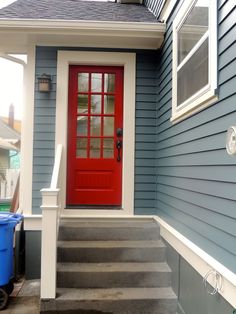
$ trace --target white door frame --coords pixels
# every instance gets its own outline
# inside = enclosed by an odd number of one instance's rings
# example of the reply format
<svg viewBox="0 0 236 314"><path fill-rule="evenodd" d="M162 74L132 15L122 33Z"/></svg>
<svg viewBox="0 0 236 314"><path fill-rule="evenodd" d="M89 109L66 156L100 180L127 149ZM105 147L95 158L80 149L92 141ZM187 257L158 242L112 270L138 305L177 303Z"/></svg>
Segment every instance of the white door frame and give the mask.
<svg viewBox="0 0 236 314"><path fill-rule="evenodd" d="M134 174L135 142L135 96L136 74L136 53L130 53L103 52L69 51L58 51L57 70L56 114L56 124L55 145L62 144L64 148L62 163L62 185L61 196L62 214L66 215L81 216L100 216L105 215L114 216L134 215ZM90 209L82 210L75 210L65 209L66 204L66 200L67 144L67 128L68 118L67 114L68 102L68 89L69 67L72 64L83 65L124 66L124 94L123 105L124 119L123 126L124 128L123 141L122 193L122 210L96 210Z"/></svg>

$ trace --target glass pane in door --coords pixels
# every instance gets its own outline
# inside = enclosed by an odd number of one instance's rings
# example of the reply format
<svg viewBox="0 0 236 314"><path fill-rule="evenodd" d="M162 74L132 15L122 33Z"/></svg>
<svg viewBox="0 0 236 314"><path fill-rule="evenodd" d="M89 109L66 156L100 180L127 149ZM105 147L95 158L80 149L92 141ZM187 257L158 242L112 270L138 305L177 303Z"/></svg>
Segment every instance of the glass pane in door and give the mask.
<svg viewBox="0 0 236 314"><path fill-rule="evenodd" d="M86 158L87 156L87 138L77 138L76 145L76 154L77 158Z"/></svg>
<svg viewBox="0 0 236 314"><path fill-rule="evenodd" d="M104 92L110 92L108 93L112 92L111 93L115 91L115 74L104 74Z"/></svg>
<svg viewBox="0 0 236 314"><path fill-rule="evenodd" d="M104 136L114 136L114 117L104 117L104 128L103 130Z"/></svg>
<svg viewBox="0 0 236 314"><path fill-rule="evenodd" d="M78 76L78 92L88 92L89 84L89 73L79 73Z"/></svg>
<svg viewBox="0 0 236 314"><path fill-rule="evenodd" d="M114 114L115 101L115 97L111 95L105 95L104 98L104 114Z"/></svg>
<svg viewBox="0 0 236 314"><path fill-rule="evenodd" d="M101 134L101 117L93 116L92 116L90 120L90 135L93 136L100 136Z"/></svg>
<svg viewBox="0 0 236 314"><path fill-rule="evenodd" d="M80 114L87 114L88 112L88 95L80 94L78 96L78 102L77 113Z"/></svg>
<svg viewBox="0 0 236 314"><path fill-rule="evenodd" d="M100 73L92 73L91 76L91 91L92 93L97 92L101 92L102 90L102 74Z"/></svg>
<svg viewBox="0 0 236 314"><path fill-rule="evenodd" d="M92 95L91 98L91 113L98 114L102 113L101 112L101 107L102 99L101 95Z"/></svg>
<svg viewBox="0 0 236 314"><path fill-rule="evenodd" d="M90 141L90 158L100 158L100 153L101 139L99 138L91 138Z"/></svg>
<svg viewBox="0 0 236 314"><path fill-rule="evenodd" d="M88 117L86 116L78 116L77 119L77 135L80 136L86 136L88 133Z"/></svg>
<svg viewBox="0 0 236 314"><path fill-rule="evenodd" d="M114 140L110 138L105 138L103 141L103 158L113 158L114 156Z"/></svg>

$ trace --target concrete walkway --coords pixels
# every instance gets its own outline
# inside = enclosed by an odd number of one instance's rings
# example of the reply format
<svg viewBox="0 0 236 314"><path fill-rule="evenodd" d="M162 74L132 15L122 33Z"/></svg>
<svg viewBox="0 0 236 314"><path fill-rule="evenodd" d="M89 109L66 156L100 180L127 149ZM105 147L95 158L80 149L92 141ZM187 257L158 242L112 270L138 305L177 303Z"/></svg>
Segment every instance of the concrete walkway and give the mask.
<svg viewBox="0 0 236 314"><path fill-rule="evenodd" d="M40 281L38 280L23 280L14 284L14 290L9 298L9 300L8 305L6 309L0 312L2 314L38 314L39 312L39 303L40 285Z"/></svg>

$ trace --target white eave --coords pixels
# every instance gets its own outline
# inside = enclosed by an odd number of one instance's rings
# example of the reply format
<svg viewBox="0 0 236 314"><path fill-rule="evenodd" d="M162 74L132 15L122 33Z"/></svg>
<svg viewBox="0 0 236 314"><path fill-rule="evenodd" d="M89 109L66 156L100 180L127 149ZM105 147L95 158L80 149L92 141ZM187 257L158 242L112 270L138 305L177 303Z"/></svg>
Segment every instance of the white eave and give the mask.
<svg viewBox="0 0 236 314"><path fill-rule="evenodd" d="M59 45L62 46L95 47L114 48L149 49L158 49L161 45L163 41L165 29L165 23L124 22L94 21L78 21L52 20L10 19L0 19L0 35L1 49L5 52L10 49L11 51L17 48L22 51L31 43L38 45L55 46Z"/></svg>

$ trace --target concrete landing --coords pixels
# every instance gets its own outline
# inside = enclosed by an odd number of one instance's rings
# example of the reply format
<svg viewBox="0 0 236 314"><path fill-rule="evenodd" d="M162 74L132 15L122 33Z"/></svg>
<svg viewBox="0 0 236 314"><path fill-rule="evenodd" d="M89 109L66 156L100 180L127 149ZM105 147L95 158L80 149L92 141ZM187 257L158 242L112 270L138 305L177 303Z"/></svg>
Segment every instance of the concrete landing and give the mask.
<svg viewBox="0 0 236 314"><path fill-rule="evenodd" d="M14 289L9 299L8 305L6 309L2 311L1 310L1 314L37 314L39 313L40 291L40 280L22 280L14 285Z"/></svg>

